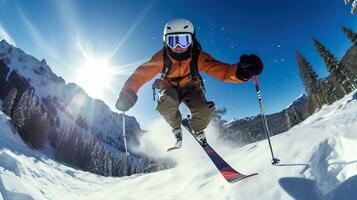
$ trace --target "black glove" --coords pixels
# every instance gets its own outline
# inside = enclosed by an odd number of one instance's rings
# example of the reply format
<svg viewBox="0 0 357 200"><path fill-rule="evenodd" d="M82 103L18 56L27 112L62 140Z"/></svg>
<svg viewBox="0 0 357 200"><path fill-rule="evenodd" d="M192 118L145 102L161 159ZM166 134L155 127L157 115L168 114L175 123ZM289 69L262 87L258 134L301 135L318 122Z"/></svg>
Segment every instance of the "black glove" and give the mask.
<svg viewBox="0 0 357 200"><path fill-rule="evenodd" d="M263 64L260 58L254 54L248 55L243 54L241 57L239 62L237 68L236 74L237 78L243 81L248 81L253 76L258 75L262 72L263 68Z"/></svg>
<svg viewBox="0 0 357 200"><path fill-rule="evenodd" d="M115 105L117 109L124 112L129 110L129 109L133 107L136 102L138 97L137 96L135 92L131 90L122 90L119 95L119 97Z"/></svg>

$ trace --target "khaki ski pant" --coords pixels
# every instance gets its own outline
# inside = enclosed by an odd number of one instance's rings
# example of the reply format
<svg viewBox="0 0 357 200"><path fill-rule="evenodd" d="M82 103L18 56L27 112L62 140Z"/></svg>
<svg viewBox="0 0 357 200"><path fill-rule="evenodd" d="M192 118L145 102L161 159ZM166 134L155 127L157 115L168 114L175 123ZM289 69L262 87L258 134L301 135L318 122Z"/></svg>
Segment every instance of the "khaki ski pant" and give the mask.
<svg viewBox="0 0 357 200"><path fill-rule="evenodd" d="M213 102L207 102L206 98L205 98L203 89L199 85L195 84L186 87L180 88L175 88L171 87L163 89L161 89L159 97L156 108L166 121L172 128L176 128L181 126L182 116L179 110L179 106L182 100L189 109L191 113L191 126L194 132L198 132L202 131L206 128L210 121L215 107Z"/></svg>

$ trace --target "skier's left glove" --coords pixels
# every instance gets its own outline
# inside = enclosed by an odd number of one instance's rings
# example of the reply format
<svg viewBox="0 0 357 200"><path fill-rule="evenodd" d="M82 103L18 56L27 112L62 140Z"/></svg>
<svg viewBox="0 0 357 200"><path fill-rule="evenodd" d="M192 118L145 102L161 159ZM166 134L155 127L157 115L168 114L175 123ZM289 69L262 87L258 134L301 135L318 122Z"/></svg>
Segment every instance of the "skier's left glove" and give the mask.
<svg viewBox="0 0 357 200"><path fill-rule="evenodd" d="M117 109L124 112L129 110L129 109L133 107L136 102L138 97L137 96L135 92L131 90L122 90L119 95L119 97L115 105Z"/></svg>
<svg viewBox="0 0 357 200"><path fill-rule="evenodd" d="M243 54L240 58L240 60L237 66L237 69L236 74L237 78L241 80L246 82L247 81L254 76L258 75L262 72L263 68L263 64L261 60L258 56L254 54L248 55Z"/></svg>

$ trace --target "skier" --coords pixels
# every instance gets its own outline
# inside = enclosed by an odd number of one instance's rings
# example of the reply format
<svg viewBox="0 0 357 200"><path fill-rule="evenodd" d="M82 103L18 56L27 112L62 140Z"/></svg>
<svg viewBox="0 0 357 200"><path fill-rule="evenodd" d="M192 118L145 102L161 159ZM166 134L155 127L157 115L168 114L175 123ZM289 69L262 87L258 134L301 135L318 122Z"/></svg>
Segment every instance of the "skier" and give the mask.
<svg viewBox="0 0 357 200"><path fill-rule="evenodd" d="M202 79L199 72L202 71L222 81L235 83L246 82L255 75L259 75L264 67L259 57L253 54L249 55L242 55L238 64L227 64L217 60L201 49L201 45L197 40L193 24L188 19L175 19L168 22L164 27L163 38L164 41L163 48L154 55L151 60L139 66L125 83L119 95L116 105L117 109L124 112L129 110L137 101L137 93L140 87L152 79L161 72L161 78L154 82L155 87L160 89L160 91L156 109L163 117L168 124L172 127L172 131L176 139L176 147L181 147L182 139L182 131L181 127L182 117L179 108L181 101L190 109L191 115L190 125L197 139L204 146L207 142L204 130L210 122L212 114L215 108L213 102L208 102L205 97L205 91Z"/></svg>

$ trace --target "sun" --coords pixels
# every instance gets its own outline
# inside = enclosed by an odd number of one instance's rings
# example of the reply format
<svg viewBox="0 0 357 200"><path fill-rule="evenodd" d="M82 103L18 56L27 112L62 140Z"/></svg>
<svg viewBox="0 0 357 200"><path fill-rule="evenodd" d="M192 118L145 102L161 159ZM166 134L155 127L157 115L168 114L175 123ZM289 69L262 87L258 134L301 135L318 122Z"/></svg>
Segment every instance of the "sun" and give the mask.
<svg viewBox="0 0 357 200"><path fill-rule="evenodd" d="M87 59L85 63L79 68L78 67L77 76L77 83L87 92L89 96L96 98L100 98L105 92L106 90L110 88L110 84L112 80L113 72L113 68L104 60L92 58L88 59Z"/></svg>

